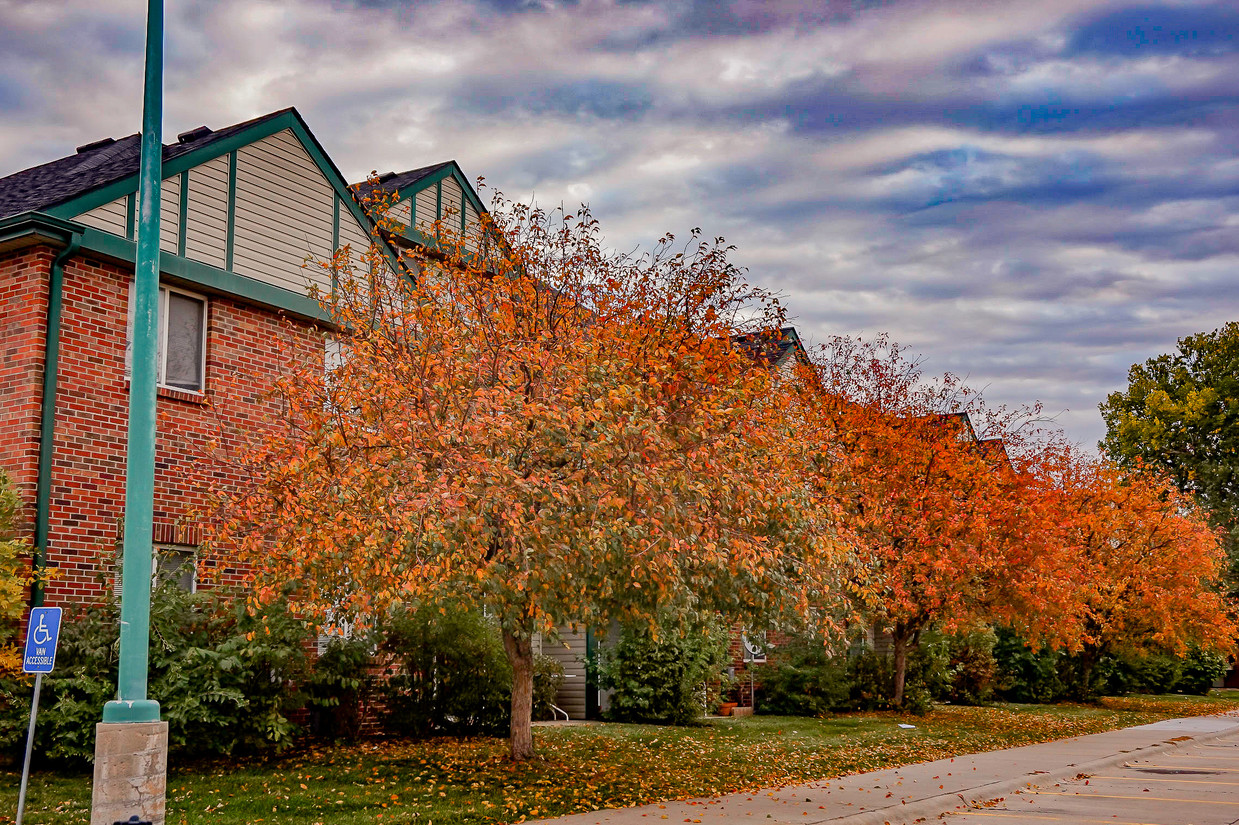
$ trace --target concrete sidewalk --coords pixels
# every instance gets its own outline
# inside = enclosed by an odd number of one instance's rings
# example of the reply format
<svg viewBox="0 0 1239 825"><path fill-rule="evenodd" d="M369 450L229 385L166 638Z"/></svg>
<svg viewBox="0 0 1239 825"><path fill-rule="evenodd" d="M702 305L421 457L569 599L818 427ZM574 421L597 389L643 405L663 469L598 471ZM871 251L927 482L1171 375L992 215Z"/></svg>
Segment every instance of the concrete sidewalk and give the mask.
<svg viewBox="0 0 1239 825"><path fill-rule="evenodd" d="M766 825L829 823L833 825L897 825L931 818L1003 796L1023 788L1052 784L1130 760L1220 737L1239 736L1239 712L1220 715L1171 720L1099 734L924 763L778 789L588 813L542 821L563 825L656 825L661 822L712 825L737 821L762 822Z"/></svg>

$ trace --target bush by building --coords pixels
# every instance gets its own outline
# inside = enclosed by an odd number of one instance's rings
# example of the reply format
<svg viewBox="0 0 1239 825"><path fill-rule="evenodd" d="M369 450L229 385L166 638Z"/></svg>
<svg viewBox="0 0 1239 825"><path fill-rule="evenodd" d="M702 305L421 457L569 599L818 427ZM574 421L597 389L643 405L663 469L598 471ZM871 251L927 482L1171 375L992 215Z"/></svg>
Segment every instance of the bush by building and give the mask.
<svg viewBox="0 0 1239 825"><path fill-rule="evenodd" d="M683 725L697 721L718 702L717 689L728 661L727 635L724 629L712 627L697 631L685 631L664 622L655 632L646 627L623 628L615 645L604 650L597 668L597 680L600 687L612 691L606 718L615 721Z"/></svg>

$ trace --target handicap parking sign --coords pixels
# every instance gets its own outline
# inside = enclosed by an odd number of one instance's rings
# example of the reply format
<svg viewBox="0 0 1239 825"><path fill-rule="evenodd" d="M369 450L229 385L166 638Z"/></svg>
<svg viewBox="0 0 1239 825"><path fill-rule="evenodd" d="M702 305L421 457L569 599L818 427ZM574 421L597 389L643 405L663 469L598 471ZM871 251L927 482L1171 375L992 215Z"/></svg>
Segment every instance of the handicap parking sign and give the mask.
<svg viewBox="0 0 1239 825"><path fill-rule="evenodd" d="M23 670L28 673L50 673L54 665L61 619L61 608L33 608L30 615L27 638L23 662Z"/></svg>

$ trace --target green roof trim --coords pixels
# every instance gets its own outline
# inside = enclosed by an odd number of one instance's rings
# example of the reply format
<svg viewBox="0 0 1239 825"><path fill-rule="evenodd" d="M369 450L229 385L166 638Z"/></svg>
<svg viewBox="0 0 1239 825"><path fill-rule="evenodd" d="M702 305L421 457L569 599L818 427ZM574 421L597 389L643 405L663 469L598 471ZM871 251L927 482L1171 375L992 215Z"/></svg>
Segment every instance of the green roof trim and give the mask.
<svg viewBox="0 0 1239 825"><path fill-rule="evenodd" d="M0 251L42 242L51 241L61 245L67 244L73 235L81 235L87 227L79 223L54 217L40 212L25 212L0 219Z"/></svg>
<svg viewBox="0 0 1239 825"><path fill-rule="evenodd" d="M450 177L455 179L460 186L470 204L474 206L479 215L488 211L482 203L480 199L460 168L455 161L449 161L444 167L410 185L398 190L393 193L398 201L402 201L428 188L432 185L439 185L445 179Z"/></svg>
<svg viewBox="0 0 1239 825"><path fill-rule="evenodd" d="M184 257L186 253L187 239L187 215L188 205L189 171L183 171L180 175L178 213L178 255Z"/></svg>
<svg viewBox="0 0 1239 825"><path fill-rule="evenodd" d="M317 322L329 321L318 302L307 295L303 295L162 250L160 258L161 275L202 289L210 293L238 297L269 308L283 311ZM136 256L136 243L107 232L83 226L81 249L132 264Z"/></svg>
<svg viewBox="0 0 1239 825"><path fill-rule="evenodd" d="M164 163L162 174L168 178L287 129L292 131L324 175L348 211L369 235L372 222L354 198L339 170L295 109L289 109L224 138L207 143L199 149L189 151ZM46 213L56 217L69 219L128 194L136 192L139 175L136 173L50 208ZM398 264L398 257L389 245L381 241L383 251L394 269Z"/></svg>

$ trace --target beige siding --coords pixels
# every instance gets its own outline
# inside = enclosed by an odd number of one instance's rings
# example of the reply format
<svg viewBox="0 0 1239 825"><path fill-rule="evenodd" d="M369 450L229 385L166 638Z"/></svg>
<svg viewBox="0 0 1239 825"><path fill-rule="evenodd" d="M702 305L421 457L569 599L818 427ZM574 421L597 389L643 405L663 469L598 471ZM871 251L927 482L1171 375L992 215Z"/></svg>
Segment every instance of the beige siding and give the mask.
<svg viewBox="0 0 1239 825"><path fill-rule="evenodd" d="M161 249L175 254L178 250L180 186L179 175L162 180L160 198L160 223ZM128 196L124 196L73 218L78 222L126 238L128 200Z"/></svg>
<svg viewBox="0 0 1239 825"><path fill-rule="evenodd" d="M326 260L330 255L334 190L290 129L279 133L238 150L236 179L233 271L304 295L312 282L325 289L330 288L330 278L322 269L306 262Z"/></svg>
<svg viewBox="0 0 1239 825"><path fill-rule="evenodd" d="M584 719L586 714L586 676L585 669L586 647L586 634L584 628L579 628L579 632L575 632L569 627L563 627L558 630L559 641L542 640L542 653L557 660L564 669L565 678L555 703L574 719Z"/></svg>
<svg viewBox="0 0 1239 825"><path fill-rule="evenodd" d="M442 180L442 210L445 222L452 231L460 232L460 220L463 194L460 186L454 178L449 177Z"/></svg>
<svg viewBox="0 0 1239 825"><path fill-rule="evenodd" d="M466 218L467 222L466 229L466 246L472 252L477 252L481 250L482 246L482 237L483 227L477 211L471 203L466 203Z"/></svg>
<svg viewBox="0 0 1239 825"><path fill-rule="evenodd" d="M415 215L416 221L415 226L426 234L430 234L428 228L436 221L436 190L433 185L418 192L415 197Z"/></svg>
<svg viewBox="0 0 1239 825"><path fill-rule="evenodd" d="M342 203L340 207L340 220L339 243L341 248L346 245L350 246L352 261L356 265L371 246L372 239L368 231L361 226L355 218Z"/></svg>
<svg viewBox="0 0 1239 825"><path fill-rule="evenodd" d="M162 180L160 196L160 244L161 250L174 254L178 252L180 190L180 175Z"/></svg>
<svg viewBox="0 0 1239 825"><path fill-rule="evenodd" d="M74 220L87 226L105 231L126 238L127 214L127 207L128 197L126 196L103 205L75 217Z"/></svg>
<svg viewBox="0 0 1239 825"><path fill-rule="evenodd" d="M225 155L206 162L191 169L189 175L186 238L186 257L210 265L223 268L226 262L226 247L229 157Z"/></svg>
<svg viewBox="0 0 1239 825"><path fill-rule="evenodd" d="M480 228L480 221L478 213L472 204L466 201L465 207L466 217L466 227L470 234L476 234Z"/></svg>
<svg viewBox="0 0 1239 825"><path fill-rule="evenodd" d="M387 210L387 216L399 224L398 228L400 231L411 226L411 213L412 199L407 199L397 203Z"/></svg>

